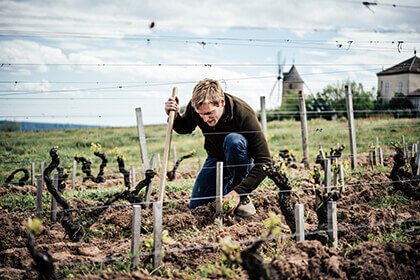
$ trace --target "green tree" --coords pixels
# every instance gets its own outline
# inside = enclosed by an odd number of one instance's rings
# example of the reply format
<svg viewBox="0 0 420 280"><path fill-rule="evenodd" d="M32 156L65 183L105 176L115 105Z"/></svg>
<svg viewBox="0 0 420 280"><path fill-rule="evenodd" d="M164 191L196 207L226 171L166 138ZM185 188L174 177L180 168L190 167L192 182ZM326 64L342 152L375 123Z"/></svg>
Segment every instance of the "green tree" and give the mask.
<svg viewBox="0 0 420 280"><path fill-rule="evenodd" d="M307 111L318 111L320 114L308 114L308 118L319 117L330 119L335 116L337 117L346 116L346 105L345 86L349 84L353 97L353 109L356 111L368 111L374 109L374 98L373 93L364 89L362 84L354 81L343 81L342 83L338 83L335 85L327 85L322 92L318 92L315 96L309 96L306 101ZM370 112L355 112L355 117L366 117Z"/></svg>
<svg viewBox="0 0 420 280"><path fill-rule="evenodd" d="M414 117L415 115L416 114L411 111L415 108L411 102L403 93L397 92L387 105L388 109L392 110L393 113L395 117Z"/></svg>
<svg viewBox="0 0 420 280"><path fill-rule="evenodd" d="M3 132L13 132L20 131L21 127L19 123L18 122L10 121L4 121L0 126L0 131Z"/></svg>

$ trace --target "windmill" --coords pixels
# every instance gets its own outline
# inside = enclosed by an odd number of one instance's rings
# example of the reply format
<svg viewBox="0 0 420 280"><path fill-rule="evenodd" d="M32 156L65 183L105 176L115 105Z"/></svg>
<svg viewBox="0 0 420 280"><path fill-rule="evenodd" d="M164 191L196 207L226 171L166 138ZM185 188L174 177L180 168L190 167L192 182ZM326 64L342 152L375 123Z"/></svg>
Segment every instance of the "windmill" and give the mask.
<svg viewBox="0 0 420 280"><path fill-rule="evenodd" d="M271 98L276 87L277 87L277 98L279 103L279 107L280 107L282 102L282 98L283 78L283 71L286 59L284 58L282 64L281 61L281 53L280 50L277 54L278 62L277 67L278 65L278 74L277 79L272 88L270 92L269 99L271 99Z"/></svg>

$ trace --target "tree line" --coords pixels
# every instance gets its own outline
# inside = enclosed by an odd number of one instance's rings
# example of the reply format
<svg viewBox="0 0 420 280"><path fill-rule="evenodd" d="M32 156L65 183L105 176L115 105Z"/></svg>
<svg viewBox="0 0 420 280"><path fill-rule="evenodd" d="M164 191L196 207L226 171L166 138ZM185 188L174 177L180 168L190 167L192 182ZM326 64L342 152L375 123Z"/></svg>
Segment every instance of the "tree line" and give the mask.
<svg viewBox="0 0 420 280"><path fill-rule="evenodd" d="M380 114L393 115L396 117L417 117L418 112L413 111L414 107L408 98L402 93L395 93L395 96L387 103L383 102L380 92L370 91L365 90L361 83L344 81L335 85L329 85L320 92L306 96L305 100L307 115L307 119L318 118L322 118L330 120L337 118L346 117L346 106L345 85L349 85L353 96L353 102L354 116L357 118L368 117L378 113L374 111L380 111ZM269 110L267 110L267 121L287 119L299 119L299 103L298 92L293 90L284 93L284 98L281 107Z"/></svg>

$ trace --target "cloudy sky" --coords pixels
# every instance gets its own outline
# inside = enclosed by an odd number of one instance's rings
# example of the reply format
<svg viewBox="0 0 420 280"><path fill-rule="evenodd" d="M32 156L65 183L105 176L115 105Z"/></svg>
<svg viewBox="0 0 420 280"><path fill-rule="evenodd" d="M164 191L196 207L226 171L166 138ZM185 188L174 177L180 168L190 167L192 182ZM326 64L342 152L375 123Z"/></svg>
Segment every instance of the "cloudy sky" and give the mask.
<svg viewBox="0 0 420 280"><path fill-rule="evenodd" d="M376 73L414 56L414 49L420 50L420 4L418 0L371 1L368 6L354 0L282 1L261 0L257 1L236 0L230 1L215 0L191 1L182 0L128 1L72 1L16 1L0 0L0 119L21 121L84 124L111 126L132 126L136 124L135 107L141 107L145 124L163 123L167 120L162 106L176 85L182 104L187 104L195 83L206 77L220 80L225 90L246 100L256 111L259 107L260 96L266 96L268 108L278 107L277 90L270 96L277 74L279 60L287 73L293 63L305 82L305 95L321 91L325 86L348 80L360 81L368 91L377 86Z"/></svg>

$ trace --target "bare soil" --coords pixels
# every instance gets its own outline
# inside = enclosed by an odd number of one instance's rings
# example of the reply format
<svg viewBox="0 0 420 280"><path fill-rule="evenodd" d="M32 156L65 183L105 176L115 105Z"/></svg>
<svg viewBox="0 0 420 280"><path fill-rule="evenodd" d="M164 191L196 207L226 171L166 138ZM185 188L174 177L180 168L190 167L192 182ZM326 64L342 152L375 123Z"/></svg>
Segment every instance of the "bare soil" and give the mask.
<svg viewBox="0 0 420 280"><path fill-rule="evenodd" d="M420 267L418 222L405 226L416 229L407 237L408 242L391 241L380 243L368 241L370 234L383 233L401 225L392 225L396 220L419 219L420 201L412 201L411 205L376 209L369 205L372 199L384 196L390 185L372 183L390 181L386 174L371 170L365 161L360 163L366 167L362 173L350 179L341 199L337 202L339 229L339 248L329 247L316 240L309 240L297 243L291 238L284 237L268 241L259 250L276 272L271 279L419 279ZM252 240L260 237L266 229L263 223L270 211L282 218L281 210L277 204L277 193L255 194L252 198L257 211L256 215L245 219L237 216L231 216L225 219L223 228L215 227L215 203L189 210L188 205L189 191L177 191L166 194L163 210L163 227L168 230L172 244L164 243L164 249L168 250L163 259L165 273L160 276L151 274L150 258L146 256L139 258L145 268L131 273L106 271L98 275L91 274L82 276L76 272L76 278L91 279L159 279L166 278L185 279L190 278L184 271L197 271L212 264L221 263L223 253L219 247L210 248L209 244L217 244L221 238L230 236L233 241L245 241L239 248L243 249L252 245ZM59 222L52 223L46 213L43 218L44 231L36 238L38 249L50 251L57 267L71 264L76 268L80 263L97 262L105 265L113 262L106 259L111 257L123 260L131 248L131 229L132 209L129 205L108 208L91 229L92 233L82 242L70 242ZM28 217L27 215L0 215L0 279L36 279L36 273L31 267L32 260L26 247L26 231L22 224ZM305 207L305 231L317 231L318 221L315 211L314 184L308 179L310 171L304 169L301 164L293 164L288 170L292 176L299 175L301 179L294 182L294 189L309 189L305 191L296 191L292 193L292 204L303 203ZM141 235L142 240L151 238L153 228L153 217L151 208L142 209L142 225L144 229ZM76 188L107 188L122 184L122 177L118 174L108 175L106 183L81 185L81 179ZM34 186L0 186L0 196L7 192L22 193L30 192L35 195ZM227 277L222 270L209 269L205 277L196 274L203 279L215 279ZM87 207L101 204L71 198L70 203L73 207ZM196 171L180 171L176 179L180 181L197 176ZM237 267L234 276L238 279L248 279L247 273L241 268ZM282 237L291 233L284 220L280 225ZM387 158L384 163L390 167L393 163L391 158ZM365 226L384 223L391 223L386 226ZM189 250L184 249L191 247L197 248Z"/></svg>

